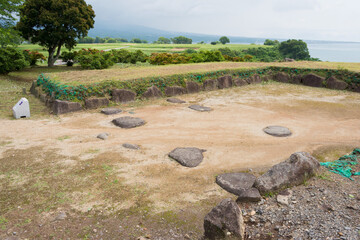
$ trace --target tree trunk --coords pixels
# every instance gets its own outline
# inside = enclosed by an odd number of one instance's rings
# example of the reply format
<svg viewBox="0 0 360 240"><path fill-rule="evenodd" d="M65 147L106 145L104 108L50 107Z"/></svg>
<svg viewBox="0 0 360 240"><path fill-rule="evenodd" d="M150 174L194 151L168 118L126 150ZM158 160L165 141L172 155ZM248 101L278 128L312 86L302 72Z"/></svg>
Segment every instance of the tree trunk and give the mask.
<svg viewBox="0 0 360 240"><path fill-rule="evenodd" d="M55 47L50 47L48 50L49 55L48 60L48 67L53 67L56 60L54 59Z"/></svg>
<svg viewBox="0 0 360 240"><path fill-rule="evenodd" d="M62 43L60 43L57 47L57 51L55 56L54 56L56 48L56 46L51 48L50 47L48 51L49 55L48 62L48 67L53 67L54 65L54 64L58 58L60 56Z"/></svg>

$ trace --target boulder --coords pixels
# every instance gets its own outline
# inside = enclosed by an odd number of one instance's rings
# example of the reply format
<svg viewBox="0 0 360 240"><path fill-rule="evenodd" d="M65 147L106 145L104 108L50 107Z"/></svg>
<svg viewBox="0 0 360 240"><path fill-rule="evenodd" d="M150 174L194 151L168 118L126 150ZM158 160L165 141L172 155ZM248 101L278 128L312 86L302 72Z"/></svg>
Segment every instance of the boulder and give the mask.
<svg viewBox="0 0 360 240"><path fill-rule="evenodd" d="M260 76L256 74L251 77L247 79L246 80L248 84L254 84L261 83L262 81Z"/></svg>
<svg viewBox="0 0 360 240"><path fill-rule="evenodd" d="M171 87L167 87L165 90L166 97L167 96L172 96L186 94L187 92L185 88L177 86L173 86Z"/></svg>
<svg viewBox="0 0 360 240"><path fill-rule="evenodd" d="M216 178L216 183L221 187L227 191L236 195L239 195L245 190L252 188L255 182L256 178L254 175L247 173L227 173L219 175Z"/></svg>
<svg viewBox="0 0 360 240"><path fill-rule="evenodd" d="M287 73L279 72L274 75L274 80L278 82L286 83L290 83L291 82L291 78L290 77Z"/></svg>
<svg viewBox="0 0 360 240"><path fill-rule="evenodd" d="M252 188L246 190L240 191L240 193L236 201L238 203L256 202L262 201L261 200L262 198L258 189L252 187Z"/></svg>
<svg viewBox="0 0 360 240"><path fill-rule="evenodd" d="M162 93L156 86L153 86L149 87L145 93L144 92L142 96L146 98L158 98L162 97Z"/></svg>
<svg viewBox="0 0 360 240"><path fill-rule="evenodd" d="M323 87L323 82L326 80L322 77L318 76L314 74L308 74L304 76L303 75L302 83L307 86L316 87Z"/></svg>
<svg viewBox="0 0 360 240"><path fill-rule="evenodd" d="M167 102L174 103L183 104L181 103L185 103L187 102L177 98L169 98L168 97Z"/></svg>
<svg viewBox="0 0 360 240"><path fill-rule="evenodd" d="M112 90L112 101L116 102L125 103L129 102L134 101L136 97L136 93L135 93L132 91L124 89L116 89Z"/></svg>
<svg viewBox="0 0 360 240"><path fill-rule="evenodd" d="M200 91L200 87L198 83L190 81L186 83L186 88L188 93L196 93Z"/></svg>
<svg viewBox="0 0 360 240"><path fill-rule="evenodd" d="M35 97L39 97L39 88L37 84L37 83L36 79L35 82L34 80L30 89L30 93L34 95Z"/></svg>
<svg viewBox="0 0 360 240"><path fill-rule="evenodd" d="M232 76L226 75L228 76L224 76L217 79L218 84L218 88L221 89L228 88L232 87L233 83L232 78Z"/></svg>
<svg viewBox="0 0 360 240"><path fill-rule="evenodd" d="M223 239L227 237L229 232L239 240L243 240L245 232L245 227L241 209L232 199L224 199L204 217L204 235L205 239L209 239L213 240L218 239Z"/></svg>
<svg viewBox="0 0 360 240"><path fill-rule="evenodd" d="M290 158L283 162L273 166L270 170L258 178L257 179L254 186L259 190L261 194L265 194L271 192L277 191L283 188L289 187L301 184L307 179L315 174L316 171L320 166L319 162L312 156L306 152L298 152L291 155Z"/></svg>
<svg viewBox="0 0 360 240"><path fill-rule="evenodd" d="M289 58L285 58L285 60L284 58L285 62L295 62L295 59Z"/></svg>
<svg viewBox="0 0 360 240"><path fill-rule="evenodd" d="M346 82L339 80L332 76L332 77L329 78L326 82L326 84L327 88L341 90L345 90L348 86L348 84Z"/></svg>
<svg viewBox="0 0 360 240"><path fill-rule="evenodd" d="M218 83L217 79L208 79L210 80L205 80L203 84L203 88L205 91L209 91L218 89Z"/></svg>
<svg viewBox="0 0 360 240"><path fill-rule="evenodd" d="M143 119L127 116L123 117L117 118L113 120L112 119L112 123L117 126L122 128L126 128L126 129L138 127L143 125L146 123Z"/></svg>
<svg viewBox="0 0 360 240"><path fill-rule="evenodd" d="M207 112L212 111L212 108L198 105L192 105L188 107L191 109L197 111L203 112Z"/></svg>
<svg viewBox="0 0 360 240"><path fill-rule="evenodd" d="M195 148L176 148L171 152L167 155L171 158L175 160L182 165L186 167L192 168L197 166L202 162L203 158L203 154L206 150Z"/></svg>
<svg viewBox="0 0 360 240"><path fill-rule="evenodd" d="M109 104L109 100L106 98L92 98L90 99L86 99L85 102L85 107L89 109L95 109L101 107L110 105Z"/></svg>
<svg viewBox="0 0 360 240"><path fill-rule="evenodd" d="M234 79L234 85L237 86L241 86L248 85L248 82L247 81L243 79L237 78L238 79Z"/></svg>
<svg viewBox="0 0 360 240"><path fill-rule="evenodd" d="M53 104L53 110L54 114L58 115L67 113L71 112L80 111L82 110L82 107L80 103L76 102L72 102L57 100L55 100Z"/></svg>
<svg viewBox="0 0 360 240"><path fill-rule="evenodd" d="M263 131L268 134L277 137L286 137L292 135L292 133L288 128L280 126L269 126L265 128L264 127Z"/></svg>
<svg viewBox="0 0 360 240"><path fill-rule="evenodd" d="M104 108L106 109L102 109L101 112L102 113L106 115L112 115L117 114L122 112L122 110L117 108Z"/></svg>
<svg viewBox="0 0 360 240"><path fill-rule="evenodd" d="M121 145L124 146L122 147L129 149L135 150L139 150L140 148L138 145L134 144L125 143Z"/></svg>

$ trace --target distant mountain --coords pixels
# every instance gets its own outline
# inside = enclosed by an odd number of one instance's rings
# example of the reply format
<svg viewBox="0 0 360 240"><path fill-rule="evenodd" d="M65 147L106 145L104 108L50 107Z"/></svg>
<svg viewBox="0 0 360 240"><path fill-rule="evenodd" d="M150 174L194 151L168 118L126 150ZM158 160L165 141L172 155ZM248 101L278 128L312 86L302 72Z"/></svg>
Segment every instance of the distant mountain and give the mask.
<svg viewBox="0 0 360 240"><path fill-rule="evenodd" d="M94 37L98 36L101 37L124 38L130 40L134 38L139 38L151 42L155 41L160 37L172 38L181 35L192 39L194 44L203 41L207 43L214 41L218 41L221 36L219 35L212 35L191 33L177 32L166 31L148 27L136 25L120 25L116 26L112 25L100 24L95 24L95 28L89 31L89 36ZM262 44L265 40L265 38L234 37L228 36L231 42L231 43L235 43L252 44L250 43Z"/></svg>
<svg viewBox="0 0 360 240"><path fill-rule="evenodd" d="M221 36L219 35L214 35L202 34L171 31L160 30L155 28L148 27L137 25L112 24L100 23L95 23L95 28L89 31L89 36L94 37L98 36L101 37L124 38L128 39L129 41L134 38L139 38L143 40L146 40L151 43L151 42L155 41L160 37L172 38L181 35L192 39L194 44L203 41L206 43L209 43L214 41L218 41ZM248 37L230 36L226 36L230 38L231 43L248 44L261 44L268 38L254 38ZM346 43L344 42L340 42L317 40L303 40L309 44L316 44L339 43ZM268 39L283 41L288 39L280 39L270 38Z"/></svg>

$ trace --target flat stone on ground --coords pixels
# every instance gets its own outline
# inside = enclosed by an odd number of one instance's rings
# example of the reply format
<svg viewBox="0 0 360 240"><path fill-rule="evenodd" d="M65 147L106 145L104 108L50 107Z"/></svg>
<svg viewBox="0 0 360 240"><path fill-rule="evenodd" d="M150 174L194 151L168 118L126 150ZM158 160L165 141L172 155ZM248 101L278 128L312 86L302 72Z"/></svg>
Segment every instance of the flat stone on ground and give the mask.
<svg viewBox="0 0 360 240"><path fill-rule="evenodd" d="M139 150L140 148L138 145L134 144L125 143L121 145L125 148L136 150Z"/></svg>
<svg viewBox="0 0 360 240"><path fill-rule="evenodd" d="M254 185L256 178L254 175L247 173L226 173L217 176L216 181L217 184L224 189L229 192L239 196L242 192L246 190L251 188Z"/></svg>
<svg viewBox="0 0 360 240"><path fill-rule="evenodd" d="M189 167L192 168L197 166L202 162L203 158L203 154L206 150L195 148L176 148L171 152L167 155L171 158L175 160L185 167Z"/></svg>
<svg viewBox="0 0 360 240"><path fill-rule="evenodd" d="M238 199L235 201L239 203L248 202L256 202L261 201L261 197L262 198L258 189L252 187L252 188L245 190L240 192Z"/></svg>
<svg viewBox="0 0 360 240"><path fill-rule="evenodd" d="M106 140L108 138L109 134L107 133L102 133L98 135L97 138L104 140Z"/></svg>
<svg viewBox="0 0 360 240"><path fill-rule="evenodd" d="M141 126L145 124L146 122L142 119L134 117L126 116L124 117L117 118L113 120L112 119L113 124L119 127L124 128L133 128Z"/></svg>
<svg viewBox="0 0 360 240"><path fill-rule="evenodd" d="M115 108L104 108L106 109L102 109L101 112L102 113L106 115L113 115L119 113L123 112L122 111L121 109Z"/></svg>
<svg viewBox="0 0 360 240"><path fill-rule="evenodd" d="M264 127L263 131L268 134L277 137L284 137L292 135L292 133L288 128L280 126L269 126L265 128Z"/></svg>
<svg viewBox="0 0 360 240"><path fill-rule="evenodd" d="M192 105L190 106L189 107L189 108L195 110L195 111L206 112L211 111L213 110L209 107L206 107L198 105Z"/></svg>
<svg viewBox="0 0 360 240"><path fill-rule="evenodd" d="M174 103L179 103L180 104L185 103L187 102L177 98L169 98L168 97L167 102Z"/></svg>

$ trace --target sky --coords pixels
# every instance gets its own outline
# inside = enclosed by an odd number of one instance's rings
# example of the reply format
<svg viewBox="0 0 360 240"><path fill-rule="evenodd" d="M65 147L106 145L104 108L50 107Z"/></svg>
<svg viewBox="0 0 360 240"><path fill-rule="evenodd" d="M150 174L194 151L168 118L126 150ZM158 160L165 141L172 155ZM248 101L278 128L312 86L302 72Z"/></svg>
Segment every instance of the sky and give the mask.
<svg viewBox="0 0 360 240"><path fill-rule="evenodd" d="M360 42L360 0L354 0L130 0L86 0L87 3L92 5L96 15L95 22L115 27L119 24L140 25L170 31L232 36L289 39L323 40L336 41L349 41Z"/></svg>

